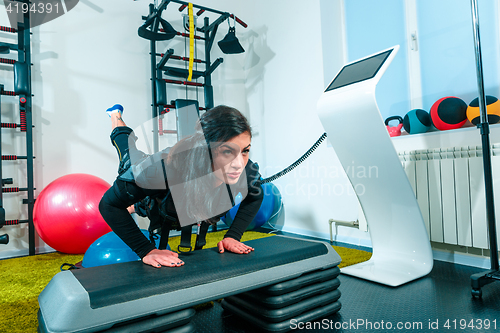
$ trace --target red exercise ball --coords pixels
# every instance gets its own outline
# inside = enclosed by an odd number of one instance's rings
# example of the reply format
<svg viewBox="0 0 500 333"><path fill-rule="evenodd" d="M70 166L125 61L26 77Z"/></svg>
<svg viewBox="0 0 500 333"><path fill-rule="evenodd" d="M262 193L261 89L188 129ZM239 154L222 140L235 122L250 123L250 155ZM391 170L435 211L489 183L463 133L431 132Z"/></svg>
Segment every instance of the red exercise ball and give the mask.
<svg viewBox="0 0 500 333"><path fill-rule="evenodd" d="M72 254L83 254L94 241L111 230L100 214L98 206L103 195L110 186L107 182L95 176L86 174L68 174L53 181L42 190L35 201L33 216L37 233L46 244L60 252Z"/></svg>
<svg viewBox="0 0 500 333"><path fill-rule="evenodd" d="M446 130L455 129L459 128L463 126L467 120L466 109L467 111L467 104L461 99L457 97L450 96L441 98L432 105L430 114L433 123L435 127L439 130Z"/></svg>

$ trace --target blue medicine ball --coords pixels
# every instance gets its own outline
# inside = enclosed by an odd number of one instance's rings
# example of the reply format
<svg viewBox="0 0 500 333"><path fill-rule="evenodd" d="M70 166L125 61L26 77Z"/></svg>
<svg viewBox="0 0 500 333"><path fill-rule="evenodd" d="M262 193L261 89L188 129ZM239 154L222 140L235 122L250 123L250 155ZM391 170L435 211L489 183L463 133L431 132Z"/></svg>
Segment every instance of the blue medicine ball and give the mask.
<svg viewBox="0 0 500 333"><path fill-rule="evenodd" d="M271 183L267 183L262 185L262 189L264 193L264 197L261 206L258 211L257 214L246 230L252 230L262 226L280 209L281 205L281 195L277 187ZM239 207L238 196L239 195L240 201L241 203L241 194L239 194L235 198L237 203L225 216L222 220L223 220L226 225L231 226Z"/></svg>
<svg viewBox="0 0 500 333"><path fill-rule="evenodd" d="M430 128L432 123L431 118L428 112L424 110L420 109L413 109L406 114L403 120L403 126L406 132L410 134L414 134L423 133L427 132Z"/></svg>
<svg viewBox="0 0 500 333"><path fill-rule="evenodd" d="M98 238L94 243L93 242L83 256L82 265L85 268L132 261L140 260L136 253L131 250L114 232L110 232ZM144 235L149 239L149 232L146 230L141 230ZM159 237L155 242L158 249L159 244ZM169 246L166 248L170 250Z"/></svg>

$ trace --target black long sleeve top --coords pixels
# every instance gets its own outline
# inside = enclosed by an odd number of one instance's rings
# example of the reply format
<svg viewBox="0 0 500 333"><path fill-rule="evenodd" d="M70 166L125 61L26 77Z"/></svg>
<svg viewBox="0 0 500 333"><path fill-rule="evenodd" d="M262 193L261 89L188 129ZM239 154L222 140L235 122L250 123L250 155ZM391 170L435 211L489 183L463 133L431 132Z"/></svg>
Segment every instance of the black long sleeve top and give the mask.
<svg viewBox="0 0 500 333"><path fill-rule="evenodd" d="M239 241L245 231L256 215L262 203L264 195L260 185L255 185L256 181L260 179L260 175L257 164L249 160L245 168L246 177L241 176L237 183L229 186L234 197L238 192L247 194L241 202L236 215L231 226L223 238L232 238ZM123 235L122 240L136 253L142 258L156 247L142 234L132 218L125 223L117 224L112 225L112 229L119 235ZM170 210L167 215L176 217L176 214L173 203L172 198L167 199L172 201L168 206ZM221 184L219 190L226 191L226 184ZM158 174L161 169L156 166L152 172ZM219 217L226 214L227 210L223 213L218 215Z"/></svg>

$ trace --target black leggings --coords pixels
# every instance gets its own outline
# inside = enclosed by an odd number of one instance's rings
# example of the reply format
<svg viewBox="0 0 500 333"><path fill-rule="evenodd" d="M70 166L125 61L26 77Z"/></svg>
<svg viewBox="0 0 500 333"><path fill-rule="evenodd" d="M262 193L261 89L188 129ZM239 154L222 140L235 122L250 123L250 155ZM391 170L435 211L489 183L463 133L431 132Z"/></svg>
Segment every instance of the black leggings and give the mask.
<svg viewBox="0 0 500 333"><path fill-rule="evenodd" d="M138 202L148 196L153 196L159 194L161 190L148 190L140 188L134 183L116 179L111 188L106 191L99 204L99 210L103 218L115 233L141 258L156 247L142 233L132 217L127 210L128 207ZM126 159L130 157L130 153L140 152L134 146L129 148L129 136L133 131L128 127L116 127L111 134L111 141L117 150L120 160L120 168L127 163Z"/></svg>

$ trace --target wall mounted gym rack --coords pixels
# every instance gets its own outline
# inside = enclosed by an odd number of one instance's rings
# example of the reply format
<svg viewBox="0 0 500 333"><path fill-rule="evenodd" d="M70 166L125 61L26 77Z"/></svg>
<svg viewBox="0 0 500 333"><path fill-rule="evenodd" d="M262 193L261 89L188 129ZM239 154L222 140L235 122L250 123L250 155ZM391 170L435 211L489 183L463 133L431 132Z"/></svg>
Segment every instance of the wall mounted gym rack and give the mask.
<svg viewBox="0 0 500 333"><path fill-rule="evenodd" d="M195 14L197 18L206 11L220 15L217 19L210 24L209 17L204 17L203 27L195 27L196 31L203 33L203 37L195 35L194 39L205 42L204 49L205 59L191 59L196 63L205 65L205 71L192 71L192 78L204 78L204 83L188 81L188 69L166 65L168 61L173 60L189 62L190 58L175 55L172 48L163 53L157 53L157 41L153 36L150 40L151 74L152 118L158 117L159 121L153 123L153 132L161 134L179 134L179 118L177 130L163 130L162 122L159 116L165 113L170 109L178 109L180 104L184 106L191 102L197 106L197 110L207 110L214 107L212 81L210 76L223 61L223 57L211 62L210 54L219 25L229 18L233 19L246 29L247 24L232 14L193 4L193 8L199 9ZM198 107L198 101L180 100L167 102L166 83L195 87L204 87L204 107ZM149 15L141 17L145 22L139 30L149 27L154 31L166 32L158 26L165 24L165 20L161 21L161 15L170 3L180 4L178 11L181 12L189 6L188 2L177 0L163 0L156 8L154 4L149 4ZM172 31L172 38L177 37L190 38L190 34ZM159 149L158 135L154 135L153 148L155 152ZM177 79L163 78L163 74ZM157 57L161 58L157 62Z"/></svg>
<svg viewBox="0 0 500 333"><path fill-rule="evenodd" d="M28 223L28 231L29 255L35 255L35 231L33 223L34 192L33 151L32 97L31 76L31 43L30 20L29 11L23 15L23 22L18 22L17 29L3 26L0 26L0 33L8 33L17 34L17 44L0 42L0 54L8 54L12 51L17 51L18 60L0 58L0 63L13 65L14 77L14 91L8 91L4 90L4 85L0 83L0 99L2 96L19 96L20 123L1 123L1 128L14 129L20 128L20 131L26 134L26 156L10 155L1 155L2 151L0 146L1 161L26 160L26 168L27 188L11 187L3 187L6 185L13 184L13 178L3 178L2 169L3 162L0 162L0 178L2 181L2 189L0 192L0 228L6 225L17 225L23 223ZM3 193L17 193L20 192L27 192L27 199L23 199L22 203L27 205L27 220L6 220L6 214L3 205ZM0 236L0 244L7 244L9 240L8 234L4 234ZM28 3L30 0L23 0L22 2ZM1 137L1 130L0 133L0 142L2 142ZM1 98L0 100L0 111L1 109Z"/></svg>

